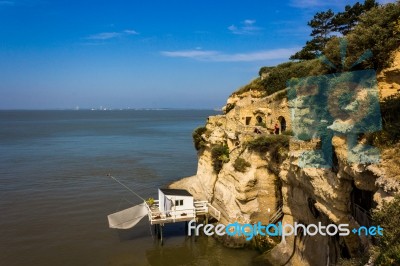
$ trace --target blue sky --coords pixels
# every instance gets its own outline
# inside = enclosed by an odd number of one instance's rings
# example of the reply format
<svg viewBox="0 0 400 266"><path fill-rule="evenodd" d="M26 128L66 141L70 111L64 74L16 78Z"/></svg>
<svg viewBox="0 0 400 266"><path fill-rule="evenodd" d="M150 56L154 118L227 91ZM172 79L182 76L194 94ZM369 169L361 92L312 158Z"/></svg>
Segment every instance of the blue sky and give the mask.
<svg viewBox="0 0 400 266"><path fill-rule="evenodd" d="M236 89L256 77L261 66L269 66L286 61L291 54L300 49L309 37L310 30L306 25L315 12L331 8L335 11L342 10L346 4L352 4L357 1L327 0L250 1L158 1L99 1L0 0L0 109L31 109L96 108L100 106L111 108L218 108L224 105L227 97Z"/></svg>

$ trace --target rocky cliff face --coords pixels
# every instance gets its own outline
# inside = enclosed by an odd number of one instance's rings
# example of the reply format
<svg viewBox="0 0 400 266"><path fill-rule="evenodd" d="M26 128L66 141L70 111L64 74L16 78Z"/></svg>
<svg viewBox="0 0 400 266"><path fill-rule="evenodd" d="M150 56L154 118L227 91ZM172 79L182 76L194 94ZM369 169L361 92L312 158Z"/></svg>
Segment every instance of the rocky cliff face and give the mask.
<svg viewBox="0 0 400 266"><path fill-rule="evenodd" d="M199 152L198 170L196 175L178 181L170 186L177 188L186 188L198 199L208 200L221 211L221 222L226 224L231 222L268 224L279 209L283 210L282 223L300 222L304 224L314 224L347 223L352 228L369 222L365 211L375 208L379 208L384 200L391 200L395 194L400 192L400 161L397 157L400 150L400 144L382 151L380 163L371 164L351 163L347 160L349 152L346 138L336 136L332 139L333 153L333 165L329 168L302 168L299 164L301 151L317 149L319 140L303 141L291 139L288 153L278 163L271 151L259 152L250 150L247 145L248 141L273 132L276 123L282 131L291 129L291 120L288 102L282 91L263 98L255 97L250 93L232 96L228 101L229 111L224 115L209 117L206 125L207 131L202 136L206 144ZM289 263L288 265L328 265L337 263L339 257L351 257L358 256L368 248L368 239L352 235L345 237L316 236L290 237L282 241L269 252L262 255L257 260L262 263L268 262L274 265ZM386 90L397 91L400 85L399 79L400 67L400 53L397 53L393 66L379 74L378 79L381 92ZM213 169L212 149L217 145L226 145L229 149L229 162L224 163L219 173ZM234 166L237 157L251 163L243 172L236 170Z"/></svg>

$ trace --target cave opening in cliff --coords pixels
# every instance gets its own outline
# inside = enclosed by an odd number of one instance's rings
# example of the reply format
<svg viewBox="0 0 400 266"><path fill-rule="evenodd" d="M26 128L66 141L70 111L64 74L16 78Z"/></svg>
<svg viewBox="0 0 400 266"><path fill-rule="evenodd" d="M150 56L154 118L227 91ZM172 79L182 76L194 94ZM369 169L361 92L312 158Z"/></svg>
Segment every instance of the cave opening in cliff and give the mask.
<svg viewBox="0 0 400 266"><path fill-rule="evenodd" d="M259 124L264 122L263 121L263 120L261 116L257 116L256 119L258 124L259 122Z"/></svg>
<svg viewBox="0 0 400 266"><path fill-rule="evenodd" d="M286 121L284 117L282 116L281 115L278 119L278 120L280 124L280 133L285 132L286 130Z"/></svg>
<svg viewBox="0 0 400 266"><path fill-rule="evenodd" d="M245 123L246 125L250 125L251 119L251 117L246 117L245 119Z"/></svg>
<svg viewBox="0 0 400 266"><path fill-rule="evenodd" d="M332 148L332 170L336 175L339 171L339 161L336 153L334 148Z"/></svg>
<svg viewBox="0 0 400 266"><path fill-rule="evenodd" d="M335 235L336 239L339 245L340 257L346 259L350 259L351 257L350 251L349 250L343 237L338 236L340 235Z"/></svg>
<svg viewBox="0 0 400 266"><path fill-rule="evenodd" d="M375 204L373 200L373 196L374 192L370 191L362 190L356 187L353 181L352 185L353 191L352 189L351 196L351 211L352 215L359 224L363 226L369 226L371 225L371 221L370 210L375 207L376 204Z"/></svg>
<svg viewBox="0 0 400 266"><path fill-rule="evenodd" d="M316 200L312 198L307 198L307 201L308 207L311 213L314 217L314 218L318 218L320 215L320 213L315 206L316 202Z"/></svg>

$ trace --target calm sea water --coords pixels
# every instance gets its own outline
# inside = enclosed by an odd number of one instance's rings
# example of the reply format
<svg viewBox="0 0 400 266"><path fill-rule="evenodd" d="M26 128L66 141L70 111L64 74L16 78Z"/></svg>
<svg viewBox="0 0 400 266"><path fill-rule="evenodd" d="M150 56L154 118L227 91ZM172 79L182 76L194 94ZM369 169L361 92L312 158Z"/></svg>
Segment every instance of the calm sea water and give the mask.
<svg viewBox="0 0 400 266"><path fill-rule="evenodd" d="M194 128L205 123L207 116L217 113L212 111L130 111L0 111L0 265L247 265L256 254L247 250L235 250L224 248L212 238L200 237L196 242L184 235L183 224L166 227L164 247L153 238L148 222L145 218L131 230L108 229L107 215L140 202L135 196L107 177L108 172L144 197L156 196L157 187L165 186L177 179L195 174L197 165L197 156L192 144L191 133Z"/></svg>

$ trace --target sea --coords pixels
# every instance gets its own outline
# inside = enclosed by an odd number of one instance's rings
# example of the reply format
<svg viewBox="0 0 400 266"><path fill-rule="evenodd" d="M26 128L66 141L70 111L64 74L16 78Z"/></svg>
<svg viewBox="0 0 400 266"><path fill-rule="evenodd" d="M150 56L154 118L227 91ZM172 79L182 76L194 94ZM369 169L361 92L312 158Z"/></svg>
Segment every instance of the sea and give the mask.
<svg viewBox="0 0 400 266"><path fill-rule="evenodd" d="M126 230L109 229L107 215L142 202L139 198L109 177L111 175L144 198L152 197L157 198L157 189L183 177L195 175L197 167L197 155L192 142L191 132L198 126L204 125L208 116L218 114L215 110L59 110L55 111L0 111L0 265L146 265L248 265L258 253L252 250L226 248L213 238L202 236L195 238L186 235L183 223L165 226L163 246L158 240L146 217L134 228Z"/></svg>

